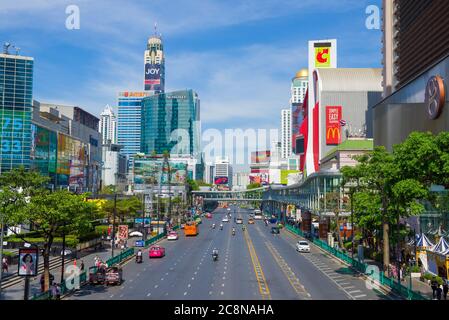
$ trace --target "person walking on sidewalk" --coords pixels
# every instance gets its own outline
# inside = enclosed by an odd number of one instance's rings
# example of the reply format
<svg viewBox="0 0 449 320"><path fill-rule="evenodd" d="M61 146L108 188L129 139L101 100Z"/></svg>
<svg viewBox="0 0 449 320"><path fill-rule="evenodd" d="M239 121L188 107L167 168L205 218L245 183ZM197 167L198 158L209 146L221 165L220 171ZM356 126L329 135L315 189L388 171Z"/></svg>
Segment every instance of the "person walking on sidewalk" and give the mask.
<svg viewBox="0 0 449 320"><path fill-rule="evenodd" d="M5 257L3 257L2 262L2 272L4 272L8 273L8 265L7 258Z"/></svg>
<svg viewBox="0 0 449 320"><path fill-rule="evenodd" d="M84 270L84 266L85 268L83 260L81 260L80 269L82 273Z"/></svg>
<svg viewBox="0 0 449 320"><path fill-rule="evenodd" d="M441 300L442 296L442 291L443 291L441 287L442 286L438 284L436 293L437 297L437 300Z"/></svg>
<svg viewBox="0 0 449 320"><path fill-rule="evenodd" d="M444 300L447 300L447 296L449 288L448 285L448 280L446 279L444 279L443 288L443 294Z"/></svg>
<svg viewBox="0 0 449 320"><path fill-rule="evenodd" d="M437 282L435 277L433 277L431 281L431 285L432 291L433 299L436 299L436 294L438 286L438 282Z"/></svg>

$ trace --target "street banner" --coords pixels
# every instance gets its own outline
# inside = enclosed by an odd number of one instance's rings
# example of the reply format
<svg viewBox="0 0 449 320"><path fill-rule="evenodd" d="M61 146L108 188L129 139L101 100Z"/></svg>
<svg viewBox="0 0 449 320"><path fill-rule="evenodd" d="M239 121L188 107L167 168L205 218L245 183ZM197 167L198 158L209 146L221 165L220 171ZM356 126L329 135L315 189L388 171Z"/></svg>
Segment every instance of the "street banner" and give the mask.
<svg viewBox="0 0 449 320"><path fill-rule="evenodd" d="M143 247L145 246L145 242L142 240L138 240L136 241L135 242L135 247Z"/></svg>
<svg viewBox="0 0 449 320"><path fill-rule="evenodd" d="M128 239L128 225L119 225L118 230L118 239L120 240L124 240Z"/></svg>
<svg viewBox="0 0 449 320"><path fill-rule="evenodd" d="M20 248L19 251L18 276L37 276L38 272L38 258L39 254L38 252L38 248Z"/></svg>
<svg viewBox="0 0 449 320"><path fill-rule="evenodd" d="M342 140L341 134L342 106L326 106L326 145L337 145L341 144Z"/></svg>
<svg viewBox="0 0 449 320"><path fill-rule="evenodd" d="M135 218L135 219L134 223L137 224L142 224L142 220L144 219L140 218ZM149 225L151 221L151 218L144 218L145 224L145 225Z"/></svg>

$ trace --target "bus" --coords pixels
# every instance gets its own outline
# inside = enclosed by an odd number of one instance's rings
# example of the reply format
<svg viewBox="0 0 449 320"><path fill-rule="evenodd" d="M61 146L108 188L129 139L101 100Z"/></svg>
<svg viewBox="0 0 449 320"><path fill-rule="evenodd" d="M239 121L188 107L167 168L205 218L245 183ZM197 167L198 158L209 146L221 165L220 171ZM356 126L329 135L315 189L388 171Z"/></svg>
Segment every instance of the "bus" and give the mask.
<svg viewBox="0 0 449 320"><path fill-rule="evenodd" d="M261 210L256 209L255 211L254 209L254 219L257 220L262 220L263 218Z"/></svg>
<svg viewBox="0 0 449 320"><path fill-rule="evenodd" d="M186 237L191 236L197 236L199 233L199 229L198 224L192 221L185 223L184 232Z"/></svg>

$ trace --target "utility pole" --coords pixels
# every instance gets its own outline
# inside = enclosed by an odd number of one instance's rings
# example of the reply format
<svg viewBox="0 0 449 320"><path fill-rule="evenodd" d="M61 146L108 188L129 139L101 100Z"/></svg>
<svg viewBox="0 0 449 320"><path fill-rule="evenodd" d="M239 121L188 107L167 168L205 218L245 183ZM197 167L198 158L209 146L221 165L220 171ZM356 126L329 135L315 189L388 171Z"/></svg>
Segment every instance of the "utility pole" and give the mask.
<svg viewBox="0 0 449 320"><path fill-rule="evenodd" d="M115 239L115 224L116 214L116 210L117 194L115 190L114 193L114 203L113 218L112 235L112 257L114 257L114 253Z"/></svg>
<svg viewBox="0 0 449 320"><path fill-rule="evenodd" d="M65 228L66 226L66 221L64 221L63 226L63 243L62 252L61 269L61 280L60 282L62 286L64 279L64 271L65 260L66 236Z"/></svg>

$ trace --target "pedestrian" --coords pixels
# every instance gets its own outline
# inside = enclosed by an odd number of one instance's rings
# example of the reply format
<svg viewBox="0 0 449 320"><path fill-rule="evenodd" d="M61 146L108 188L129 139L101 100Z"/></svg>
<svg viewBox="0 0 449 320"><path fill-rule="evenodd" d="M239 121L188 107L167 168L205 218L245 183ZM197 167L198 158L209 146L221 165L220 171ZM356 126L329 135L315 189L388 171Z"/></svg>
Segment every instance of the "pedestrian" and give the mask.
<svg viewBox="0 0 449 320"><path fill-rule="evenodd" d="M7 259L8 258L4 257L2 259L2 272L6 272L7 274L8 270L8 264Z"/></svg>
<svg viewBox="0 0 449 320"><path fill-rule="evenodd" d="M433 277L431 281L431 285L433 297L433 299L436 299L436 293L438 285L438 284L435 277Z"/></svg>
<svg viewBox="0 0 449 320"><path fill-rule="evenodd" d="M449 288L448 287L448 280L446 279L444 279L443 288L443 292L444 300L447 300L447 296Z"/></svg>
<svg viewBox="0 0 449 320"><path fill-rule="evenodd" d="M441 300L442 296L442 291L443 291L441 287L442 286L438 284L436 292L437 296L437 300Z"/></svg>
<svg viewBox="0 0 449 320"><path fill-rule="evenodd" d="M52 299L56 299L57 297L57 290L56 283L52 283L51 287L50 288L50 292Z"/></svg>
<svg viewBox="0 0 449 320"><path fill-rule="evenodd" d="M82 273L84 270L84 266L85 268L83 260L81 260L80 269Z"/></svg>

